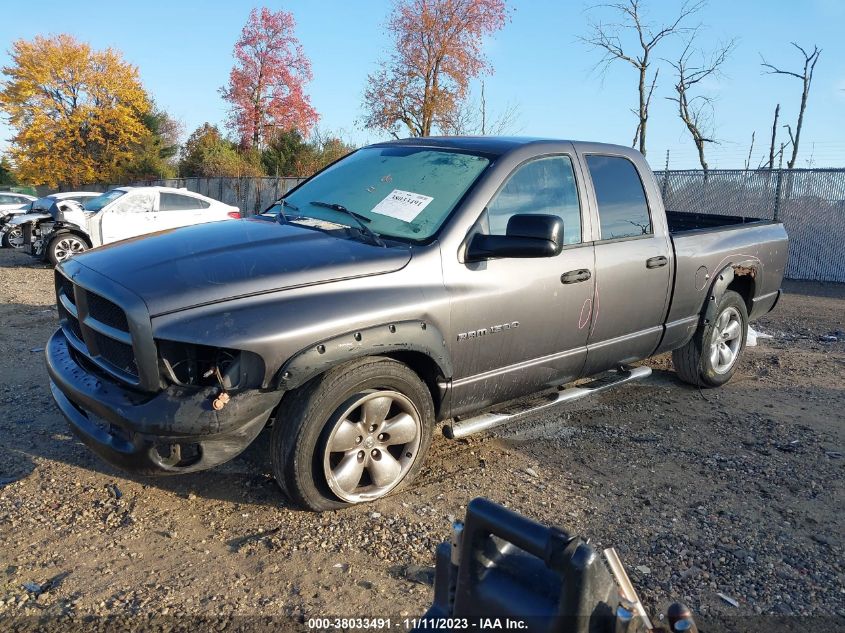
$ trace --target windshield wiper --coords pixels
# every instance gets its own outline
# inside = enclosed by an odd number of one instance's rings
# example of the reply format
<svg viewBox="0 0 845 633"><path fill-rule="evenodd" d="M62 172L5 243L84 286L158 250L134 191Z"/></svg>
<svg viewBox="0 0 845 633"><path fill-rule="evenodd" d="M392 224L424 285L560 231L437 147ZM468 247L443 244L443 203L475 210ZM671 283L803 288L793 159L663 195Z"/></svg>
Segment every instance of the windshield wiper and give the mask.
<svg viewBox="0 0 845 633"><path fill-rule="evenodd" d="M292 209L294 211L299 211L299 207L289 202L284 199L280 199L281 207L279 210L279 214L276 221L281 220L285 223L289 222L288 218L282 209L285 207Z"/></svg>
<svg viewBox="0 0 845 633"><path fill-rule="evenodd" d="M311 201L310 204L316 206L330 209L347 215L355 220L360 228L361 232L368 236L379 246L386 247L386 245L377 233L368 227L364 222L370 222L371 219L363 215L350 210L341 204L318 201Z"/></svg>

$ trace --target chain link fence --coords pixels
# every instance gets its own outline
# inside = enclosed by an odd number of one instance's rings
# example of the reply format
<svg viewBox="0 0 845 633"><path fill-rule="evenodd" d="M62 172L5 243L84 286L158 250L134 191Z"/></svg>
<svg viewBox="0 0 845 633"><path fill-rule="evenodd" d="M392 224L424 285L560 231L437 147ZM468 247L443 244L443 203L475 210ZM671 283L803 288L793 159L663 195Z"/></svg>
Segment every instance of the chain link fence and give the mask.
<svg viewBox="0 0 845 633"><path fill-rule="evenodd" d="M709 170L706 175L702 170L672 170L655 172L667 208L676 211L770 219L783 221L790 238L786 277L793 279L845 282L845 169L795 169L791 170Z"/></svg>

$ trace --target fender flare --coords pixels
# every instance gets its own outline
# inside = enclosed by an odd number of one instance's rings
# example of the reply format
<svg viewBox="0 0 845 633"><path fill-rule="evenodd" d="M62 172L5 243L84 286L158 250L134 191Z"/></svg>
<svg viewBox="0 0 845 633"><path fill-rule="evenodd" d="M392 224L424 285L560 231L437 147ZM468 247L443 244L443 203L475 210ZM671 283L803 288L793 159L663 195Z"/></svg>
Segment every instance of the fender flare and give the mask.
<svg viewBox="0 0 845 633"><path fill-rule="evenodd" d="M753 260L749 260L728 264L717 273L708 293L704 305L701 310L702 324L706 325L711 322L716 315L716 307L724 294L737 275L737 270L746 271L745 274L751 275L752 279L756 276L758 262Z"/></svg>
<svg viewBox="0 0 845 633"><path fill-rule="evenodd" d="M414 352L423 354L433 361L445 379L452 376L452 364L446 346L446 340L436 326L421 320L413 320L388 323L352 331L320 341L298 352L287 360L277 372L273 382L277 389L291 390L333 367L348 361L368 356L383 355L398 352Z"/></svg>

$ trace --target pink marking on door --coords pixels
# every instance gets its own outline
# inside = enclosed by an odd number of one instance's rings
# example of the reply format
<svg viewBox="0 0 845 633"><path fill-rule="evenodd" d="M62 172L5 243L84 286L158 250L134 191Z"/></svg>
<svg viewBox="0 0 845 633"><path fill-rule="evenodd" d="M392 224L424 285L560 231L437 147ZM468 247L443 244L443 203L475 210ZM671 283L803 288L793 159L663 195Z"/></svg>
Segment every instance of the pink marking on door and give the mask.
<svg viewBox="0 0 845 633"><path fill-rule="evenodd" d="M592 311L592 298L587 298L582 306L581 312L579 318L579 322L578 329L583 329L589 322Z"/></svg>

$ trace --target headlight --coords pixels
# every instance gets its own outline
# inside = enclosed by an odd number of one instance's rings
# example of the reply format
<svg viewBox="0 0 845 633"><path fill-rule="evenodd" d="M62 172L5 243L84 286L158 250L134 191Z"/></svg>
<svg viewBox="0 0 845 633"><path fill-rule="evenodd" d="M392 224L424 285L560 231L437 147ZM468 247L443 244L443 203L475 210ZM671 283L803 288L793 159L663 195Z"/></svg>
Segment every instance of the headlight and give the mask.
<svg viewBox="0 0 845 633"><path fill-rule="evenodd" d="M260 387L264 377L264 364L260 356L251 352L224 348L220 348L163 340L157 340L161 369L165 378L174 384L191 387L219 386L226 391Z"/></svg>

